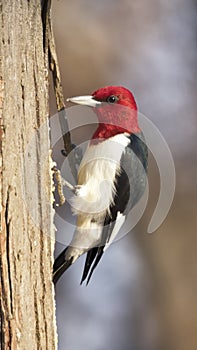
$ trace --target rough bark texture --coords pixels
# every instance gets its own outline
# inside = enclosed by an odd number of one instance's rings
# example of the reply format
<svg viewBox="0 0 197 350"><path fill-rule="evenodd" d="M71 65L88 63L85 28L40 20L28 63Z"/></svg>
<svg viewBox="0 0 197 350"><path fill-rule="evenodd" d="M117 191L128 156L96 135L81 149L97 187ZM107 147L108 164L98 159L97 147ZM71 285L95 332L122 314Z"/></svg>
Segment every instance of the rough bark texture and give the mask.
<svg viewBox="0 0 197 350"><path fill-rule="evenodd" d="M48 56L43 47L43 27L40 0L1 0L0 5L0 28L1 32L0 45L0 95L1 149L0 201L1 209L0 256L0 282L1 314L0 343L2 349L26 350L45 349L56 349L56 342L53 286L51 279L52 261L54 241L51 236L53 232L52 215L51 167L49 149L50 149L48 119Z"/></svg>

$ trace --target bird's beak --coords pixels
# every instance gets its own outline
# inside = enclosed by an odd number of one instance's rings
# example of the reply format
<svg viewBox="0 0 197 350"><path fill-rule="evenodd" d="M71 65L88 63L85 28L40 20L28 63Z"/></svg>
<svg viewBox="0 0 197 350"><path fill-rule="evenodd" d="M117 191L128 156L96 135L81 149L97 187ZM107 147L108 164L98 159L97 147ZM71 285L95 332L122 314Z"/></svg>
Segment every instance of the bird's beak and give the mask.
<svg viewBox="0 0 197 350"><path fill-rule="evenodd" d="M94 97L90 95L86 95L88 96L80 96L68 98L67 99L66 101L69 102L75 103L81 105L83 105L91 107L97 107L102 104L101 103L101 102L94 99Z"/></svg>

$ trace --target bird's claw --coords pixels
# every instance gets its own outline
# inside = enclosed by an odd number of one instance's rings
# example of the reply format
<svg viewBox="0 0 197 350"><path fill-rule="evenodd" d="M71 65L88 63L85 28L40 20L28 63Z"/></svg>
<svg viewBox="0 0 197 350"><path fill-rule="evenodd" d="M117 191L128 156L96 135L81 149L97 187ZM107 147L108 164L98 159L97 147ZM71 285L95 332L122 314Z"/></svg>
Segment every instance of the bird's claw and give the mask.
<svg viewBox="0 0 197 350"><path fill-rule="evenodd" d="M74 144L72 144L72 150L74 150L74 156L76 164L78 164L78 166L81 162L82 156L83 156L81 148L77 146ZM68 154L64 148L63 150L62 148L61 153L65 158L66 156L67 158Z"/></svg>

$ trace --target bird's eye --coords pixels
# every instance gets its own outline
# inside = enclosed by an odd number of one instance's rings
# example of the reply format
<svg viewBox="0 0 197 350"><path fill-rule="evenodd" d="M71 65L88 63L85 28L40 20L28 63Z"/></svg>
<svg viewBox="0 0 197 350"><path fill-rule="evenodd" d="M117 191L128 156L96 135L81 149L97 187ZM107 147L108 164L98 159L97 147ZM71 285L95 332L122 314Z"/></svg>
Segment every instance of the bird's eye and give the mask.
<svg viewBox="0 0 197 350"><path fill-rule="evenodd" d="M113 95L112 95L107 98L107 102L112 103L114 103L118 101L119 99L117 96Z"/></svg>

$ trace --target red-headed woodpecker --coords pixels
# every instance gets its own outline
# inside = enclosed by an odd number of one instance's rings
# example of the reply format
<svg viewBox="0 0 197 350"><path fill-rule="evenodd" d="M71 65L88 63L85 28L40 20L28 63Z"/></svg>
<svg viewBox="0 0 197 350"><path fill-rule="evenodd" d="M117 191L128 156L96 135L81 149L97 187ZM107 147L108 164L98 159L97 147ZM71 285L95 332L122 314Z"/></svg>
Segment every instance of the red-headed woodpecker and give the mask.
<svg viewBox="0 0 197 350"><path fill-rule="evenodd" d="M101 258L105 250L115 238L124 222L126 216L134 205L138 202L144 192L146 185L147 159L147 147L142 133L138 124L137 111L137 106L132 93L124 87L108 86L95 91L91 96L82 96L70 98L66 101L91 107L97 116L99 124L89 143L81 162L78 173L78 182L76 188L76 193L72 200L72 212L77 215L77 227L70 245L56 258L54 265L54 272L53 279L55 284L65 270L79 258L82 254L87 253L81 284L87 278L88 283L94 270Z"/></svg>

